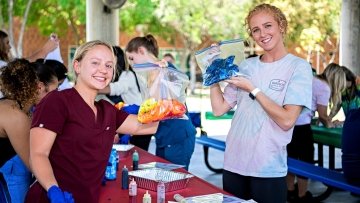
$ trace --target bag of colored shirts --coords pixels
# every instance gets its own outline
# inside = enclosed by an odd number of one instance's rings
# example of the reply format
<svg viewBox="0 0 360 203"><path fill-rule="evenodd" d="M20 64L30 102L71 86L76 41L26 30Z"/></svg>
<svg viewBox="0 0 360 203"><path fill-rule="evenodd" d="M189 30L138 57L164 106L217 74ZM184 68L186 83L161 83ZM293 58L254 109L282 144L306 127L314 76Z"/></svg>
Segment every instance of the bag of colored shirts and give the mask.
<svg viewBox="0 0 360 203"><path fill-rule="evenodd" d="M186 115L185 96L186 96L185 91L189 83L189 80L186 74L183 73L176 69L173 65L169 63L167 68L160 68L157 64L149 63L145 63L143 64L135 64L133 67L136 72L141 72L138 77L144 77L143 80L147 81L147 84L149 92L148 97L140 106L138 114L138 118L139 122L143 123L147 123L159 121L167 119L172 119L176 118L189 119Z"/></svg>
<svg viewBox="0 0 360 203"><path fill-rule="evenodd" d="M203 76L203 85L206 86L211 86L211 85L230 78L234 76L245 75L244 73L239 72L238 66L240 62L244 60L244 45L243 40L239 39L235 39L233 40L222 41L216 46L211 46L198 51L195 54L196 61L200 68L202 72Z"/></svg>

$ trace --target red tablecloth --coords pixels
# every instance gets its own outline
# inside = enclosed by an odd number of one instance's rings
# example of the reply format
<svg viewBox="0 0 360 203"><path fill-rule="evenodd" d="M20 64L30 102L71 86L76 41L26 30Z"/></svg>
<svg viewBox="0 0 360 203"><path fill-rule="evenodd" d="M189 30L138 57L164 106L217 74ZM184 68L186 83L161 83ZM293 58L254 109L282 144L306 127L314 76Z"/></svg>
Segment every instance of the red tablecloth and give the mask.
<svg viewBox="0 0 360 203"><path fill-rule="evenodd" d="M111 202L115 203L121 203L134 202L141 203L146 190L142 189L138 187L137 193L137 197L130 199L128 190L121 190L121 170L125 164L130 172L132 169L132 159L131 155L135 149L139 152L139 164L153 162L169 162L161 158L153 155L139 148L135 147L131 151L129 156L125 158L120 160L119 170L117 174L117 179L114 181L107 181L105 186L102 187L100 195L99 203L107 203ZM191 178L186 188L166 193L166 201L174 201L173 197L175 193L176 194L180 194L185 197L208 194L213 193L219 193L229 194L221 189L195 176ZM156 203L156 192L152 191L149 191L152 199L152 202ZM188 173L185 169L179 169L175 171Z"/></svg>

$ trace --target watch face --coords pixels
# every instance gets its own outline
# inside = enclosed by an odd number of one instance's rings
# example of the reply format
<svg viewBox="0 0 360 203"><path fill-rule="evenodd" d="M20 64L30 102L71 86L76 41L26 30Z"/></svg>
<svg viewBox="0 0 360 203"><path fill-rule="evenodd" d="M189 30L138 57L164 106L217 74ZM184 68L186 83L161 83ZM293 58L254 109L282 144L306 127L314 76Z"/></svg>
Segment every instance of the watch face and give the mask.
<svg viewBox="0 0 360 203"><path fill-rule="evenodd" d="M249 96L252 100L255 100L255 96L252 94L251 93L250 91Z"/></svg>

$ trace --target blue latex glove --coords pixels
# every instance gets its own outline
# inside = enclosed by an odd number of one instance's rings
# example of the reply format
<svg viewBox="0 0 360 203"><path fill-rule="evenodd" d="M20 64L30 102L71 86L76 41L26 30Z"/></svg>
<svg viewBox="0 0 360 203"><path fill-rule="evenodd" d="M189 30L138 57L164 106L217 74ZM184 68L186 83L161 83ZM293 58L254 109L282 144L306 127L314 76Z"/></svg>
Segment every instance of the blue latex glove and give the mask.
<svg viewBox="0 0 360 203"><path fill-rule="evenodd" d="M130 142L131 135L127 134L125 134L122 136L121 137L119 141L120 144L129 144L129 140Z"/></svg>
<svg viewBox="0 0 360 203"><path fill-rule="evenodd" d="M124 111L130 114L134 114L137 115L140 107L138 105L134 104L126 106L125 106L121 109Z"/></svg>
<svg viewBox="0 0 360 203"><path fill-rule="evenodd" d="M47 195L51 203L74 203L74 200L71 193L65 191L63 192L58 186L54 185L50 187L47 193Z"/></svg>

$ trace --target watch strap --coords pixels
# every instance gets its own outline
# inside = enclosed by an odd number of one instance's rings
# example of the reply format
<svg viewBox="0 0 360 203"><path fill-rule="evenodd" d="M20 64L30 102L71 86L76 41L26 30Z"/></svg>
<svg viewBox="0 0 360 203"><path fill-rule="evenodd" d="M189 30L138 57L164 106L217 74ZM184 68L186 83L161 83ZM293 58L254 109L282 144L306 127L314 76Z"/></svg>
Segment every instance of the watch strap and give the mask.
<svg viewBox="0 0 360 203"><path fill-rule="evenodd" d="M249 93L249 97L254 100L256 99L256 95L261 91L259 88L256 88Z"/></svg>

